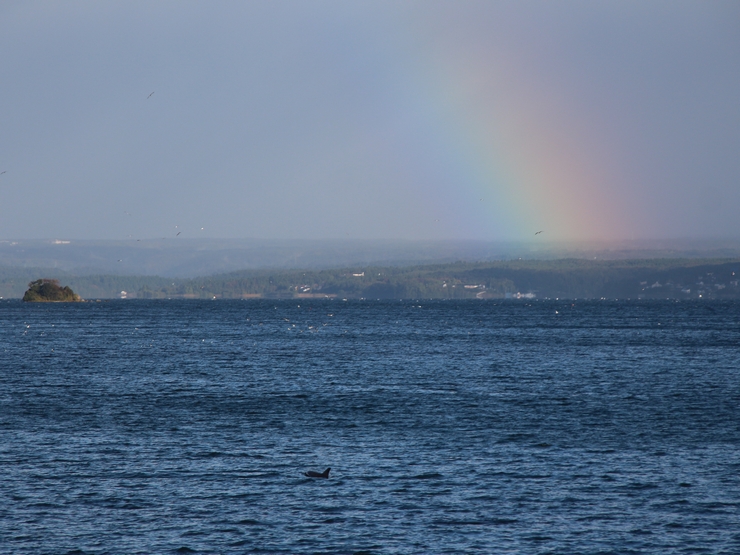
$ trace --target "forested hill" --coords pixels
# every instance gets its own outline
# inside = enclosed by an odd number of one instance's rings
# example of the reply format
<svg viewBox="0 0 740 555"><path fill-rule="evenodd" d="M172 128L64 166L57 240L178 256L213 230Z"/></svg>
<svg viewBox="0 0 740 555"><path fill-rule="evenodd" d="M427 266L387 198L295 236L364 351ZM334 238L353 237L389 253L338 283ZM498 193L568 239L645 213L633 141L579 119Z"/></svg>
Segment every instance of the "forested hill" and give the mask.
<svg viewBox="0 0 740 555"><path fill-rule="evenodd" d="M679 299L702 298L740 298L740 259L711 260L707 259L603 260L564 259L548 261L527 260L478 263L460 263L403 267L359 267L318 271L300 270L251 270L191 279L179 279L144 276L74 276L50 270L34 269L35 275L28 276L29 270L0 268L0 298L20 298L29 280L61 277L85 298L268 298L366 298L370 299L433 298L607 298L611 299L664 298Z"/></svg>
<svg viewBox="0 0 740 555"><path fill-rule="evenodd" d="M553 261L513 261L475 264L465 263L394 268L372 267L314 272L240 272L193 280L167 291L173 296L200 295L199 291L224 298L256 295L281 298L334 296L345 298L500 298L515 297L566 298L699 298L740 298L740 261L675 260L635 261L591 261L570 259Z"/></svg>

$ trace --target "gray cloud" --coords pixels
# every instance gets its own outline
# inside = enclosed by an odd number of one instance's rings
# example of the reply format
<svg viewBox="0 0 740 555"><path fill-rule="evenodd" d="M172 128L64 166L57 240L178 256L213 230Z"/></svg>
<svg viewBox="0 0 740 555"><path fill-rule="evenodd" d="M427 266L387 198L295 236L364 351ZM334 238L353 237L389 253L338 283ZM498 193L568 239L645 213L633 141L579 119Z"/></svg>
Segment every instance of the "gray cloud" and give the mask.
<svg viewBox="0 0 740 555"><path fill-rule="evenodd" d="M735 214L740 213L740 31L737 3L618 2L604 3L345 3L341 2L287 3L77 3L25 2L0 5L0 172L0 237L58 237L113 239L168 236L181 229L189 237L338 238L448 238L517 239L519 231L490 221L488 213L466 206L479 194L451 156L419 77L441 54L463 63L470 56L500 64L517 60L517 77L551 99L548 116L568 135L571 123L582 127L584 156L618 176L602 185L623 200L618 217L630 223L637 237L738 236Z"/></svg>

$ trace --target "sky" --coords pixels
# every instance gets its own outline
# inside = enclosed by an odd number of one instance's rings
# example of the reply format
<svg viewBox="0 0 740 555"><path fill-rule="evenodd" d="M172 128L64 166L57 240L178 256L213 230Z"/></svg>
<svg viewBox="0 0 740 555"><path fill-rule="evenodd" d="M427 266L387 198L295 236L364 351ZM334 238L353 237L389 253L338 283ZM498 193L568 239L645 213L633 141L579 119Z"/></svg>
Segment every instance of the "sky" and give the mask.
<svg viewBox="0 0 740 555"><path fill-rule="evenodd" d="M490 241L599 241L679 238L740 238L740 4L736 1L433 1L306 1L198 2L176 1L44 2L4 0L0 10L0 239L256 238L261 239L470 239Z"/></svg>

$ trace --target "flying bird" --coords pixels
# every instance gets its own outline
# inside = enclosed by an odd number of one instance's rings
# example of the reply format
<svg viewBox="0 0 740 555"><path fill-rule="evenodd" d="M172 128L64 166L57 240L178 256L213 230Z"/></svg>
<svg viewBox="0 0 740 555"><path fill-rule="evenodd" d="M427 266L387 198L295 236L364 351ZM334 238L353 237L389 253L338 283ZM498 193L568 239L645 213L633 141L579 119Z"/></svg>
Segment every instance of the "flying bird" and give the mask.
<svg viewBox="0 0 740 555"><path fill-rule="evenodd" d="M147 96L147 100L148 99L153 95L155 91L153 91Z"/></svg>
<svg viewBox="0 0 740 555"><path fill-rule="evenodd" d="M537 232L536 231L535 235L541 234L544 230L541 230Z"/></svg>
<svg viewBox="0 0 740 555"><path fill-rule="evenodd" d="M7 173L7 170L5 171L0 172L0 175Z"/></svg>
<svg viewBox="0 0 740 555"><path fill-rule="evenodd" d="M180 232L179 232L175 235L178 236L182 233Z"/></svg>

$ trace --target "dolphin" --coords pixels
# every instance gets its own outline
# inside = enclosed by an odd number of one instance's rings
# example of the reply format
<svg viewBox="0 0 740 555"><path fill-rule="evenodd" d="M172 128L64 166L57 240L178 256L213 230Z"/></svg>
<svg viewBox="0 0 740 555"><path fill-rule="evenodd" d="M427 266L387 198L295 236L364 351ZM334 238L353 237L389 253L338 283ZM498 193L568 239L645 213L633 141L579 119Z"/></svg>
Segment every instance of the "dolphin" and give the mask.
<svg viewBox="0 0 740 555"><path fill-rule="evenodd" d="M328 479L331 468L327 468L323 473L321 473L313 471L308 471L303 474L306 476L312 478L323 478Z"/></svg>

